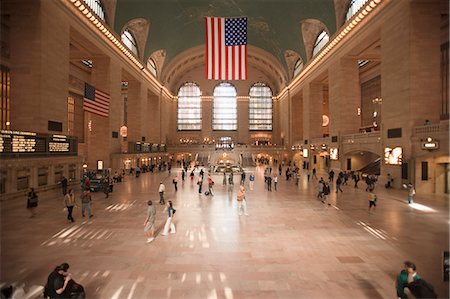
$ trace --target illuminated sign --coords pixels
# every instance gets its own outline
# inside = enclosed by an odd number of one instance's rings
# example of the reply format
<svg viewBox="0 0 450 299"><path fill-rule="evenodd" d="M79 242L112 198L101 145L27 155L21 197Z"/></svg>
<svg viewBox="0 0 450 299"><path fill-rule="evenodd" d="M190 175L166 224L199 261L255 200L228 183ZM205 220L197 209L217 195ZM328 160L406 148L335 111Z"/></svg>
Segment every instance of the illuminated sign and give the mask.
<svg viewBox="0 0 450 299"><path fill-rule="evenodd" d="M395 165L401 165L402 163L402 149L401 147L389 148L391 147L386 147L384 151L385 162L386 164Z"/></svg>
<svg viewBox="0 0 450 299"><path fill-rule="evenodd" d="M308 149L303 149L303 156L304 158L308 158Z"/></svg>
<svg viewBox="0 0 450 299"><path fill-rule="evenodd" d="M330 160L338 160L338 149L336 148L330 148L329 150L330 156Z"/></svg>

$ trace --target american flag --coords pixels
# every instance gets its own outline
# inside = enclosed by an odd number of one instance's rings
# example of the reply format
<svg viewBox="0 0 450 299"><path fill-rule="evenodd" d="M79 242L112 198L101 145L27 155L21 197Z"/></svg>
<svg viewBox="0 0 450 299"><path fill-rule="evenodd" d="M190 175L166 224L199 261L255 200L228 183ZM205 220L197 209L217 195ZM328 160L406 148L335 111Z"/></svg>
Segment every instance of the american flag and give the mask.
<svg viewBox="0 0 450 299"><path fill-rule="evenodd" d="M109 112L110 96L106 93L105 93L86 83L85 82L84 100L83 107L84 111L96 114L105 117L109 117Z"/></svg>
<svg viewBox="0 0 450 299"><path fill-rule="evenodd" d="M206 78L210 80L247 80L247 17L226 18L212 17L205 17L206 33Z"/></svg>

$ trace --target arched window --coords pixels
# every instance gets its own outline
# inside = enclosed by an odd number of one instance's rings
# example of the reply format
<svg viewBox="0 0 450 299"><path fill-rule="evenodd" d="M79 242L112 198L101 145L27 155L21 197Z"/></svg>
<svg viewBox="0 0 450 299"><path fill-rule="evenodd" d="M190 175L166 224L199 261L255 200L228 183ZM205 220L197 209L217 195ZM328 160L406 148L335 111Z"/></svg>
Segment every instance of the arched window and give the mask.
<svg viewBox="0 0 450 299"><path fill-rule="evenodd" d="M249 109L249 130L272 130L272 119L273 111L272 96L272 92L270 88L264 83L256 83L250 88Z"/></svg>
<svg viewBox="0 0 450 299"><path fill-rule="evenodd" d="M214 95L213 106L213 130L237 130L237 93L235 88L232 84L228 83L221 83L215 87L213 95Z"/></svg>
<svg viewBox="0 0 450 299"><path fill-rule="evenodd" d="M129 30L124 30L124 31L121 36L121 39L124 44L136 55L138 55L138 53L137 44L135 39Z"/></svg>
<svg viewBox="0 0 450 299"><path fill-rule="evenodd" d="M156 63L155 62L152 58L149 58L147 62L147 68L149 69L150 73L154 75L155 78L157 75Z"/></svg>
<svg viewBox="0 0 450 299"><path fill-rule="evenodd" d="M178 109L177 120L178 130L201 130L202 119L201 106L201 92L199 87L194 83L186 83L180 87L178 94Z"/></svg>
<svg viewBox="0 0 450 299"><path fill-rule="evenodd" d="M327 33L324 31L322 31L318 36L315 42L313 49L313 56L315 56L324 46L329 41L329 37Z"/></svg>
<svg viewBox="0 0 450 299"><path fill-rule="evenodd" d="M302 58L298 59L294 67L293 77L295 77L300 73L304 66L303 63L302 59L300 59Z"/></svg>
<svg viewBox="0 0 450 299"><path fill-rule="evenodd" d="M105 14L103 6L101 2L101 0L83 0L89 7L98 17L104 21L106 21L105 18Z"/></svg>
<svg viewBox="0 0 450 299"><path fill-rule="evenodd" d="M347 21L355 14L356 14L365 3L369 1L367 0L352 0L347 11L346 17L346 21Z"/></svg>

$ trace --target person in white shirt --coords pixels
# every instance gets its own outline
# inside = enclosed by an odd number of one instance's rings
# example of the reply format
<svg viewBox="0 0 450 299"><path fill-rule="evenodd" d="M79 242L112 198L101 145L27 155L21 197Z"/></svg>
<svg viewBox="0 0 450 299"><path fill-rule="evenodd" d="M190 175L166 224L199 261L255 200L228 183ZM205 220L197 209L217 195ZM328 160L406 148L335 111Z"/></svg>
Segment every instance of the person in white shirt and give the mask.
<svg viewBox="0 0 450 299"><path fill-rule="evenodd" d="M159 188L160 201L160 204L163 205L165 204L164 198L165 186L161 180Z"/></svg>

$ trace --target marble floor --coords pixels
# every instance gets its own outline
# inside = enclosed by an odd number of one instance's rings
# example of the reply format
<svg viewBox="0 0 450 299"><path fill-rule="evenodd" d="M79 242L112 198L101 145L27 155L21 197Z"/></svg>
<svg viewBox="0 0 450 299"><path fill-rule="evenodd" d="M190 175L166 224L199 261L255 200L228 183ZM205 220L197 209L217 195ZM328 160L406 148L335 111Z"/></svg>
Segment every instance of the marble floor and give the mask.
<svg viewBox="0 0 450 299"><path fill-rule="evenodd" d="M420 275L435 286L440 298L449 298L448 282L444 283L442 275L442 253L449 248L449 197L432 195L416 195L416 205L407 205L405 190L387 190L382 186L377 186L378 205L375 211L369 212L367 194L364 190L364 182L360 182L360 189L344 186L344 193L336 194L332 188L330 207L315 199L317 181L308 182L303 175L299 187L279 176L278 191L269 192L264 189L262 168L257 167L255 189L247 192L249 216L238 216L236 199L237 185L231 194L222 184L222 176L215 177L215 197L199 195L195 184L189 180L179 184L179 190L175 192L168 173L143 173L139 179L127 175L125 182L114 185L114 192L107 200L101 192L93 195L93 218L89 220L81 217L80 209L74 209L75 223L68 222L59 190L41 194L36 218L29 218L23 198L1 202L1 284L26 283L25 289L45 284L47 276L57 264L68 261L73 278L85 287L89 298L235 298L396 298L394 285L395 278L405 260L415 261ZM175 218L178 233L165 236L157 236L154 242L147 244L143 231L147 200L152 199L157 207L157 226L160 231L167 217L159 201L158 186L161 179L166 183L166 200L172 200L177 211ZM239 182L239 176L235 175L235 183Z"/></svg>

